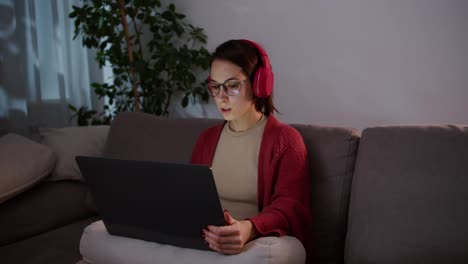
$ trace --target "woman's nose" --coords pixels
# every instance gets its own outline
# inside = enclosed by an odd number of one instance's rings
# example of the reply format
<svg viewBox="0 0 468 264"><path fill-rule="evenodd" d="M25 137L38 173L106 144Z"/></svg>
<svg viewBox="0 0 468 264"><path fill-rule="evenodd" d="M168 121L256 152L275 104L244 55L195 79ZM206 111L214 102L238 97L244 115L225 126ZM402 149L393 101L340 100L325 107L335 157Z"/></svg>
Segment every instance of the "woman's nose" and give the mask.
<svg viewBox="0 0 468 264"><path fill-rule="evenodd" d="M225 89L224 90L222 86L221 88L218 95L216 96L223 101L226 101L228 99L228 95Z"/></svg>

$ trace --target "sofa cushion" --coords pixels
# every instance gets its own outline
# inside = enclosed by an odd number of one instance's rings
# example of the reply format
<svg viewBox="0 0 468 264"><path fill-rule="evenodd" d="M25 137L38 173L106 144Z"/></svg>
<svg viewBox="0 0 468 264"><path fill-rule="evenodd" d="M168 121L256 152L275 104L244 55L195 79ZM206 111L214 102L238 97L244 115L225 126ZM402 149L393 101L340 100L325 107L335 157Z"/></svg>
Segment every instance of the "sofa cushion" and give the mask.
<svg viewBox="0 0 468 264"><path fill-rule="evenodd" d="M351 128L318 126L299 124L292 125L301 133L309 153L311 182L311 205L313 214L312 233L313 241L316 241L314 263L343 263L344 245L347 223L348 206L350 187L359 140L359 134L357 130ZM208 119L163 119L143 113L120 113L112 124L105 150L104 156L113 158L130 159L155 160L171 162L188 162L197 138L204 129L222 122L222 120Z"/></svg>
<svg viewBox="0 0 468 264"><path fill-rule="evenodd" d="M335 127L299 124L291 125L296 128L302 136L308 151L310 170L310 180L312 220L311 227L312 227L313 255L313 263L343 263L348 211L349 197L354 168L359 142L360 133L356 129L341 127Z"/></svg>
<svg viewBox="0 0 468 264"><path fill-rule="evenodd" d="M0 205L0 246L4 245L36 235L87 217L93 213L90 209L86 207L85 201L88 190L87 186L82 183L74 181L63 181L59 182L43 182L31 189L20 195L15 197Z"/></svg>
<svg viewBox="0 0 468 264"><path fill-rule="evenodd" d="M26 190L50 174L54 167L56 159L51 150L47 147L16 134L8 134L0 138L0 166L1 170L0 185L0 203L1 203L18 194Z"/></svg>
<svg viewBox="0 0 468 264"><path fill-rule="evenodd" d="M67 263L71 264L76 263L82 258L79 252L79 242L84 228L92 222L96 221L97 217L92 217L83 219L50 231L46 233L24 240L4 246L0 246L0 255L1 263L23 263L40 264L63 263Z"/></svg>
<svg viewBox="0 0 468 264"><path fill-rule="evenodd" d="M217 252L191 249L178 247L119 236L110 235L107 231L102 221L98 221L85 228L80 243L80 251L85 261L89 263L103 263L124 264L128 263L143 264L161 263L196 264L214 263L235 264L242 263L246 264L269 263L274 263L303 264L305 261L305 250L300 241L296 238L288 236L276 237L263 237L250 242L244 247L242 253L235 255L224 255Z"/></svg>
<svg viewBox="0 0 468 264"><path fill-rule="evenodd" d="M363 131L356 166L351 194L348 233L346 248L346 263L468 263L468 208L466 204L468 200L468 126L439 125L441 126L396 126L368 128Z"/></svg>
<svg viewBox="0 0 468 264"><path fill-rule="evenodd" d="M51 148L57 157L57 164L52 175L48 180L54 181L63 180L84 180L74 158L78 155L93 156L101 156L102 154L109 129L109 126L90 126L88 127L76 127L54 128L40 128L40 133L43 144Z"/></svg>
<svg viewBox="0 0 468 264"><path fill-rule="evenodd" d="M130 112L119 113L112 123L104 153L104 157L114 158L140 160L151 160L167 162L190 162L192 151L196 141L201 132L205 129L221 122L221 120L211 119L162 119L150 114Z"/></svg>

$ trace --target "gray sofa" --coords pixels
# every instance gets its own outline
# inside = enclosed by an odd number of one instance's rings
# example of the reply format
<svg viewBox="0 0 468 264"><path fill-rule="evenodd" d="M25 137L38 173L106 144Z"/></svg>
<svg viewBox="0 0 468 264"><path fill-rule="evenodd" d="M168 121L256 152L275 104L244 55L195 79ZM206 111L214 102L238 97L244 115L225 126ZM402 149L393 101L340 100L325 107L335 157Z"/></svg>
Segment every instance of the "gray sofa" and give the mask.
<svg viewBox="0 0 468 264"><path fill-rule="evenodd" d="M367 128L361 132L351 128L293 124L303 137L309 153L311 182L312 236L315 243L314 263L468 263L468 165L468 127L451 125L423 126L388 126ZM0 205L0 262L5 263L75 263L81 259L78 246L83 228L98 218L95 208L87 202L88 192L85 183L74 181L43 182ZM103 154L107 157L178 162L188 162L196 139L200 132L221 121L206 119L162 119L142 113L122 113L112 123Z"/></svg>

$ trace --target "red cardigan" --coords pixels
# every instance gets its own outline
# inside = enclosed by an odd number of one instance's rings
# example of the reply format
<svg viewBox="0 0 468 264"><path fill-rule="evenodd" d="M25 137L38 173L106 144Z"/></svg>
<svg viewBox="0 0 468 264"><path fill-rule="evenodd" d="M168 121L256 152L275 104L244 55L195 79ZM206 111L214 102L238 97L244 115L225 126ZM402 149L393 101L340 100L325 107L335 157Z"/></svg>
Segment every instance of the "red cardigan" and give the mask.
<svg viewBox="0 0 468 264"><path fill-rule="evenodd" d="M257 232L263 236L272 235L290 235L296 237L304 244L310 262L310 227L311 223L310 198L309 168L306 148L300 133L290 126L281 123L271 114L264 129L259 155L258 168L258 206L259 214L250 218ZM223 128L224 123L207 129L199 136L192 154L192 163L212 166L215 150Z"/></svg>

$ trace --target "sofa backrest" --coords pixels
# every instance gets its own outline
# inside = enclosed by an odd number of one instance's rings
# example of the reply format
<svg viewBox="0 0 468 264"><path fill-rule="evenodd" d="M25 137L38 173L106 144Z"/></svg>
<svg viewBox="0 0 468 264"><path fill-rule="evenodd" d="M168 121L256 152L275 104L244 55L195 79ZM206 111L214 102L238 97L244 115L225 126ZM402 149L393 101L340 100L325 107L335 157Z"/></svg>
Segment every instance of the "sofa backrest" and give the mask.
<svg viewBox="0 0 468 264"><path fill-rule="evenodd" d="M312 229L312 240L314 243L314 250L313 263L321 263L334 264L343 263L344 259L344 249L346 233L348 212L349 197L355 162L359 144L360 132L355 129L342 127L321 126L300 124L292 124L301 134L307 147L309 159L310 171L312 221L311 225Z"/></svg>
<svg viewBox="0 0 468 264"><path fill-rule="evenodd" d="M359 140L359 132L349 128L318 126L299 124L293 125L301 133L309 153L311 184L311 208L313 213L312 234L312 241L316 241L314 263L343 263L344 244L347 224L348 206L350 187ZM219 124L222 120L208 119L163 119L143 113L120 113L112 123L105 149L104 156L108 157L126 159L154 160L170 162L189 162L196 140L203 130L214 125Z"/></svg>
<svg viewBox="0 0 468 264"><path fill-rule="evenodd" d="M210 119L169 119L159 118L153 115L143 113L127 112L123 112L118 114L112 123L104 152L104 157L125 159L142 160L149 160L167 162L190 162L192 151L195 145L197 139L203 130L220 122L220 120Z"/></svg>
<svg viewBox="0 0 468 264"><path fill-rule="evenodd" d="M394 126L367 128L362 133L352 186L345 258L346 264L366 263L468 263L468 190L468 126L439 125L441 126Z"/></svg>

